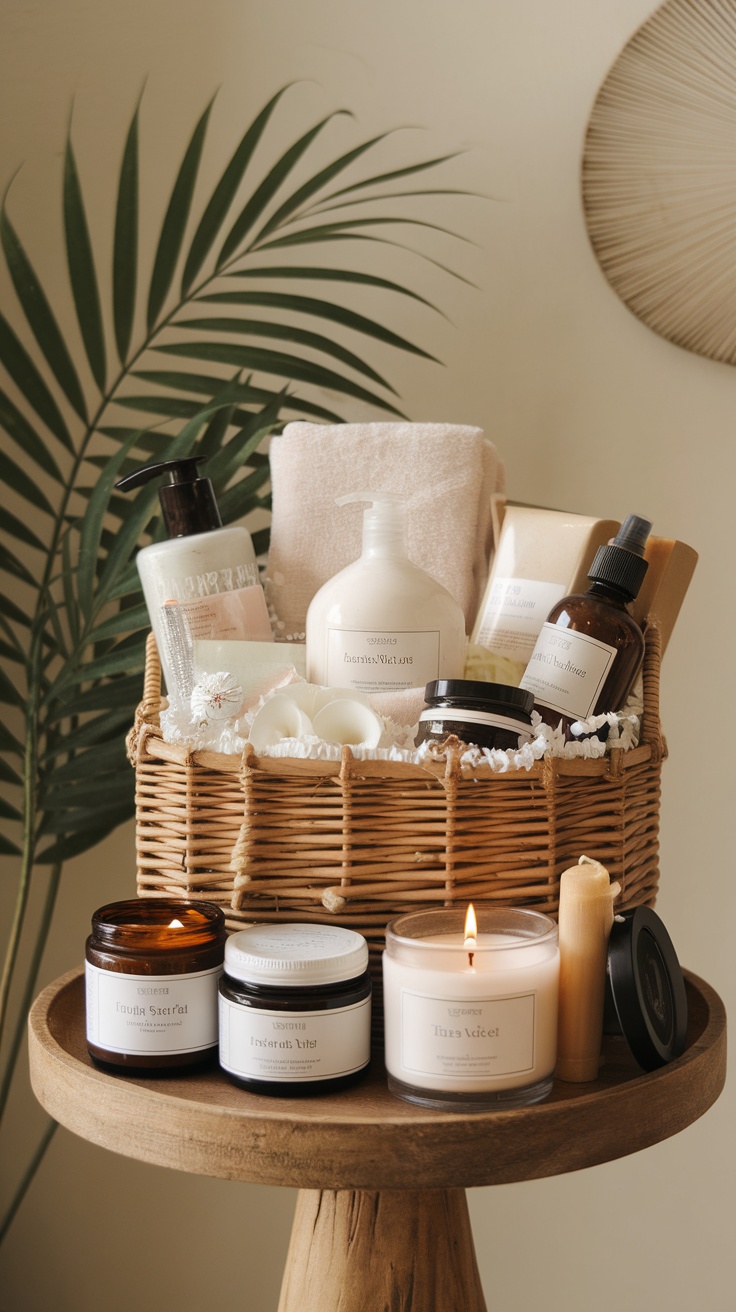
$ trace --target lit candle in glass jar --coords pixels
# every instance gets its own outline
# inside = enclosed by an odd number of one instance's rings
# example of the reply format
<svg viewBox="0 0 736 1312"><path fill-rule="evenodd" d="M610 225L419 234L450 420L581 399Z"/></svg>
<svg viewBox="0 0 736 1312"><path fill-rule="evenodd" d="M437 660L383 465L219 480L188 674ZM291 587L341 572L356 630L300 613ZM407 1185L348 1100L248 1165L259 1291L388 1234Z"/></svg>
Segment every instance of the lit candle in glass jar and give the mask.
<svg viewBox="0 0 736 1312"><path fill-rule="evenodd" d="M385 1059L390 1089L399 1096L424 1106L461 1110L519 1106L542 1100L551 1088L556 1056L559 961L556 923L538 912L508 908L481 908L476 918L471 904L465 917L461 908L412 913L395 919L387 928L383 967L385 1026Z"/></svg>
<svg viewBox="0 0 736 1312"><path fill-rule="evenodd" d="M217 988L222 969L226 931L223 911L213 903L134 899L105 905L92 918L92 932L86 944L86 1026L88 1051L95 1061L118 1072L142 1073L190 1068L213 1056L217 1048Z"/></svg>

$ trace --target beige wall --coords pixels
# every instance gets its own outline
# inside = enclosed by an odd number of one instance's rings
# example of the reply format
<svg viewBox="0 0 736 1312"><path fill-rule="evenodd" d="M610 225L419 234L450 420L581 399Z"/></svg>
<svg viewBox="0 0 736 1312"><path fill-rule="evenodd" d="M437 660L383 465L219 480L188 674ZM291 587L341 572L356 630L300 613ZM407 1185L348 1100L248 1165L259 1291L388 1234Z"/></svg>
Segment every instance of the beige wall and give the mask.
<svg viewBox="0 0 736 1312"><path fill-rule="evenodd" d="M435 221L461 227L476 246L422 237L423 246L479 284L476 292L407 256L390 255L383 269L406 277L448 311L453 326L403 306L390 326L415 335L447 362L444 369L394 359L391 364L411 417L479 423L497 443L507 463L509 488L520 499L615 516L634 510L652 517L659 533L686 539L701 551L701 563L664 668L663 715L671 752L664 776L662 887L659 906L685 964L733 997L731 832L733 712L733 489L736 484L736 373L685 353L652 334L625 309L603 279L587 241L579 195L580 155L586 120L598 87L623 44L653 8L649 0L386 0L272 0L267 4L182 0L0 0L5 39L0 48L0 95L6 129L1 148L0 183L26 162L11 194L14 221L61 270L53 244L59 156L72 97L79 151L95 197L93 222L104 233L110 227L111 171L131 108L145 79L144 136L161 154L147 165L147 194L159 199L195 116L219 84L216 124L224 156L237 131L279 85L301 77L305 119L343 103L355 112L362 134L409 123L425 130L408 135L407 153L467 148L444 180L497 199L429 202ZM275 1307L293 1197L290 1192L180 1176L109 1155L60 1131L0 1257L0 1312L70 1312L213 1308L267 1312ZM733 1126L726 1095L706 1117L679 1137L639 1155L568 1177L471 1193L470 1201L481 1271L489 1304L511 1312L543 1305L551 1312L642 1312L650 1307L729 1312L733 1305L731 1253L734 1209ZM80 961L89 914L102 901L132 892L133 836L129 827L67 869L45 979ZM30 1134L38 1116L27 1090L16 1099Z"/></svg>

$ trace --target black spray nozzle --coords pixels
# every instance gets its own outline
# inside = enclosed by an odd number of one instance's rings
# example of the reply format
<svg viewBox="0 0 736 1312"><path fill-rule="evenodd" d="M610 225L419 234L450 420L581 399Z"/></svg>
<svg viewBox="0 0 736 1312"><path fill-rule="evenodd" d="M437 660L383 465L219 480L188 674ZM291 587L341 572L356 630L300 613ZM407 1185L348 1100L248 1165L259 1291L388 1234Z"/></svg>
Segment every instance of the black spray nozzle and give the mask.
<svg viewBox="0 0 736 1312"><path fill-rule="evenodd" d="M644 518L633 514L627 517L621 526L613 541L613 545L631 552L639 556L643 556L648 538L652 528L652 523Z"/></svg>
<svg viewBox="0 0 736 1312"><path fill-rule="evenodd" d="M644 554L647 540L653 524L644 518L636 515L628 515L612 542L599 548L587 576L592 582L605 584L617 590L629 601L637 596L648 567Z"/></svg>
<svg viewBox="0 0 736 1312"><path fill-rule="evenodd" d="M145 465L122 478L115 485L119 490L129 491L162 476L167 479L158 490L165 525L169 538L175 538L210 531L221 527L222 523L215 499L212 484L209 478L199 476L198 467L207 458L203 456L189 456Z"/></svg>

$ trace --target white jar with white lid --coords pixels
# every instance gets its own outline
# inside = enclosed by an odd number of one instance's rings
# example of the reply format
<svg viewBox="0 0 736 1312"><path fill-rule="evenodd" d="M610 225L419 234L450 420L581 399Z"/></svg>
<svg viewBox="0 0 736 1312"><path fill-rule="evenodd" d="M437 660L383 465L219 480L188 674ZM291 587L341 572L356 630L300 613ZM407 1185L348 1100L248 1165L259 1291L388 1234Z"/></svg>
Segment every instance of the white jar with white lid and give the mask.
<svg viewBox="0 0 736 1312"><path fill-rule="evenodd" d="M255 1093L293 1095L337 1089L353 1081L370 1062L371 982L368 972L368 946L359 933L337 926L317 924L286 924L282 925L254 925L229 937L225 950L225 971L219 987L219 1058L222 1069L236 1083Z"/></svg>

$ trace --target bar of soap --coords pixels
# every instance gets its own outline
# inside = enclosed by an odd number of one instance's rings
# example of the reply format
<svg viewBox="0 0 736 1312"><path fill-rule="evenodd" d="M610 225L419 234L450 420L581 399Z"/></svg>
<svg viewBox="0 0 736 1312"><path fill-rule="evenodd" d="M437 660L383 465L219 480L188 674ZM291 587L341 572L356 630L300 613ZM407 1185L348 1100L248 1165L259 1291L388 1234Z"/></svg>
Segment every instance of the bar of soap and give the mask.
<svg viewBox="0 0 736 1312"><path fill-rule="evenodd" d="M651 622L656 623L660 631L662 655L664 654L695 569L699 554L691 547L681 541L649 536L644 555L648 562L648 569L637 597L629 607L632 615L642 627Z"/></svg>

